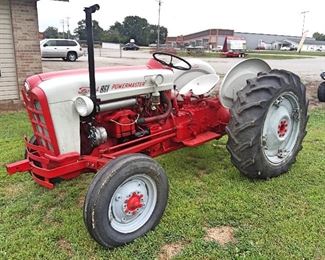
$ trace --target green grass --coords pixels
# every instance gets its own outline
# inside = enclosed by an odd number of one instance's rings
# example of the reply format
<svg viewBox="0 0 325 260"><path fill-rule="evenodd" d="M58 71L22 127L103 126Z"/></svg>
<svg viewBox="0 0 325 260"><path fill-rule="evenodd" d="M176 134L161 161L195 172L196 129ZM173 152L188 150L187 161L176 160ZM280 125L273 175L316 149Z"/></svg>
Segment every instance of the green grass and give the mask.
<svg viewBox="0 0 325 260"><path fill-rule="evenodd" d="M296 59L301 59L310 58L314 58L314 56L296 55L277 54L266 54L262 53L248 52L246 58L257 58L267 60L279 60Z"/></svg>
<svg viewBox="0 0 325 260"><path fill-rule="evenodd" d="M325 53L323 52L303 52L299 53L292 51L247 51L246 54L247 54L246 58L256 58L274 60L292 59L296 59L313 58L317 56L321 56L324 57ZM218 52L213 52L193 53L193 52L190 54L185 51L179 51L176 53L180 56L185 57L193 57L218 58L223 58L222 53Z"/></svg>
<svg viewBox="0 0 325 260"><path fill-rule="evenodd" d="M22 159L24 150L22 136L32 134L24 112L0 115L0 259L152 259L157 257L161 247L168 243L183 242L185 246L177 258L188 259L208 258L213 259L240 259L246 257L250 259L325 259L325 110L313 110L311 114L308 127L308 134L304 142L304 148L299 155L296 163L288 173L268 181L252 181L240 175L231 163L225 146L226 138L211 142L194 149L183 149L157 158L168 174L170 185L169 203L161 222L154 231L130 244L113 250L105 250L91 239L84 226L82 216L82 204L88 186L93 178L93 174L85 174L74 180L61 182L54 190L47 190L34 183L28 173L7 176L4 167L5 163ZM237 243L222 247L215 243L204 241L205 228L225 225L233 226Z"/></svg>
<svg viewBox="0 0 325 260"><path fill-rule="evenodd" d="M298 53L295 51L289 51L271 50L251 50L247 52L250 53L254 53L265 54L269 54L273 55L276 54L290 56L290 55L297 56L325 56L325 52L315 51L317 52L309 51L303 51L299 53Z"/></svg>

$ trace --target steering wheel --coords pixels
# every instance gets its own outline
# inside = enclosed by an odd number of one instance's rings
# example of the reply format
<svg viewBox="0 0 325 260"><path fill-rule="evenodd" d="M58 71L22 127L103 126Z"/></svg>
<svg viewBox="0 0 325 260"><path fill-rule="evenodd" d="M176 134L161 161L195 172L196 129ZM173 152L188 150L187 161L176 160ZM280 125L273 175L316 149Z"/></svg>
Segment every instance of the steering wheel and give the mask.
<svg viewBox="0 0 325 260"><path fill-rule="evenodd" d="M322 72L320 75L323 80L325 80L325 72Z"/></svg>
<svg viewBox="0 0 325 260"><path fill-rule="evenodd" d="M156 52L154 53L153 54L153 58L160 63L166 66L180 70L185 70L183 71L189 70L192 68L191 64L187 61L180 57L169 53L161 52ZM174 65L173 59L180 61L186 65L187 66L184 66ZM166 61L158 57L161 56L165 58L164 56L166 56L166 60L169 59L169 62Z"/></svg>

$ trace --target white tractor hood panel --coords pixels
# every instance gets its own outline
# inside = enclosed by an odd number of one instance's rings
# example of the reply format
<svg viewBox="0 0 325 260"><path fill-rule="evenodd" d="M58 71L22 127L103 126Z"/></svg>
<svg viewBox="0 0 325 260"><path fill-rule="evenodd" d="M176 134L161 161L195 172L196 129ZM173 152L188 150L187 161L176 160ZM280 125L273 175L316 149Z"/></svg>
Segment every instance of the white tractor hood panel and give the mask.
<svg viewBox="0 0 325 260"><path fill-rule="evenodd" d="M107 101L117 99L126 98L143 94L154 93L156 88L159 91L169 90L173 88L173 71L166 69L143 69L131 70L132 66L129 70L106 72L96 72L96 82L97 98L101 99L101 101ZM55 77L44 81L39 84L39 86L46 94L49 104L58 103L68 101L74 101L77 96L82 95L90 96L89 79L89 75L85 73L72 75L71 76L67 75ZM154 84L154 79L157 78L157 85Z"/></svg>

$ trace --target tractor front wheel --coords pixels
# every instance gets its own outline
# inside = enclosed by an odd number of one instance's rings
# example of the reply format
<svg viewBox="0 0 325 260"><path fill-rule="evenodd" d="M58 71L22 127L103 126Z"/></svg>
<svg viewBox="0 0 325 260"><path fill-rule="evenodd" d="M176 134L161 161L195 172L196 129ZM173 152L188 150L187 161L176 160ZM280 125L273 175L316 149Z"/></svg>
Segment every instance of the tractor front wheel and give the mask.
<svg viewBox="0 0 325 260"><path fill-rule="evenodd" d="M227 150L229 150L233 164L245 175L252 178L261 178L265 179L277 176L287 171L294 162L298 153L302 147L302 141L306 134L307 114L308 101L306 99L305 87L301 82L298 76L290 72L283 70L273 70L268 73L261 73L254 79L247 80L247 85L237 93L237 98L231 110L231 119L226 129L228 136Z"/></svg>
<svg viewBox="0 0 325 260"><path fill-rule="evenodd" d="M167 205L168 193L168 182L167 177L162 167L150 157L140 154L132 154L123 156L111 161L98 172L91 184L87 193L84 205L84 222L90 234L98 243L107 248L110 248L126 244L143 235L147 232L155 227L159 222Z"/></svg>

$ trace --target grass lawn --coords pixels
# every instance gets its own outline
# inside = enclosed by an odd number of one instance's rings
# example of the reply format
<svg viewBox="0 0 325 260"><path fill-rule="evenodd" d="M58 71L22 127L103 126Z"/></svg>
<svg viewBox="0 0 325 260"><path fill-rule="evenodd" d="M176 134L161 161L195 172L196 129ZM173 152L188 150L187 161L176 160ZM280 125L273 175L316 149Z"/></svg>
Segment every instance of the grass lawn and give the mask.
<svg viewBox="0 0 325 260"><path fill-rule="evenodd" d="M292 51L252 51L250 50L245 53L247 54L246 58L254 58L278 60L289 59L298 59L311 58L319 56L323 57L325 56L325 52L303 52L299 53ZM177 55L184 57L195 57L216 58L221 58L223 57L221 52L210 52L196 53L192 53L190 54L185 51L179 51L178 50Z"/></svg>
<svg viewBox="0 0 325 260"><path fill-rule="evenodd" d="M290 51L272 50L251 50L247 52L250 53L267 54L275 55L274 54L284 55L303 56L325 56L325 52L315 51L303 51L299 53L298 53L295 51Z"/></svg>
<svg viewBox="0 0 325 260"><path fill-rule="evenodd" d="M62 182L53 190L47 190L34 183L28 173L7 176L4 167L5 163L23 159L23 143L22 138L24 134L31 135L31 130L26 115L22 112L0 115L0 259L152 259L157 257L162 247L167 244L178 243L183 245L182 251L175 257L181 259L197 258L230 259L238 258L263 259L325 259L325 110L315 110L310 112L308 131L304 144L304 148L299 155L296 163L287 174L268 181L252 181L242 176L232 165L227 151L225 147L226 137L218 141L214 141L197 148L180 150L157 158L169 175L170 193L168 206L160 224L154 231L130 244L113 250L105 250L91 239L84 226L82 216L83 200L93 175L85 174L74 180ZM230 243L224 246L204 239L206 229L219 226L229 226L233 228L236 242Z"/></svg>

